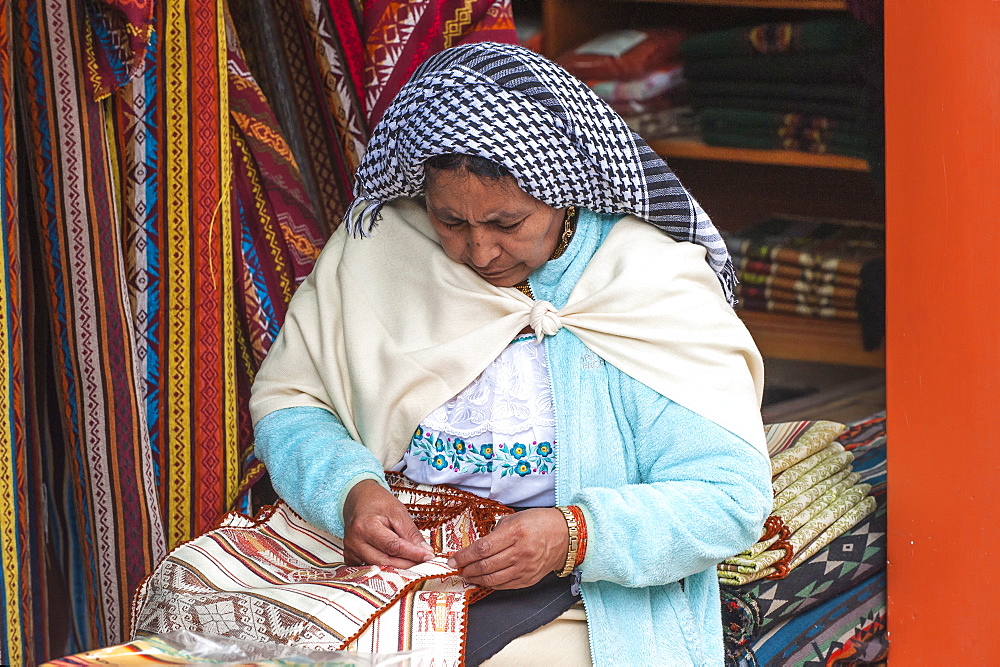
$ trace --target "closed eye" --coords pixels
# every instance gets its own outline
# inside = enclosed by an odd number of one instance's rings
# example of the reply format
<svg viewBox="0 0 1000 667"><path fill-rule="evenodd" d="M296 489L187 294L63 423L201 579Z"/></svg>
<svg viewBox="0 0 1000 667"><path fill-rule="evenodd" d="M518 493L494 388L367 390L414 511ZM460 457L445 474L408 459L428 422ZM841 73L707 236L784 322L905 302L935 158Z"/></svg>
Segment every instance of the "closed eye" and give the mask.
<svg viewBox="0 0 1000 667"><path fill-rule="evenodd" d="M498 228L503 231L510 232L516 229L521 226L525 219L522 219L518 221L513 223L507 224L502 223L498 221L491 221L491 223Z"/></svg>

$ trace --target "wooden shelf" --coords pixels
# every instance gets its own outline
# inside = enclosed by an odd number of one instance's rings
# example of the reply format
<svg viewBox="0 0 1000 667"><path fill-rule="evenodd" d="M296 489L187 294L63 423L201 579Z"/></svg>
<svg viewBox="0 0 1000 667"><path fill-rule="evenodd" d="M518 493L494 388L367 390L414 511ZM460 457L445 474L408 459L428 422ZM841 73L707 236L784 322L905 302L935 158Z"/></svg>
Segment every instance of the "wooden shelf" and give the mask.
<svg viewBox="0 0 1000 667"><path fill-rule="evenodd" d="M747 327L765 358L773 358L872 367L885 367L885 350L865 351L862 346L860 323L852 322L739 310L738 314Z"/></svg>
<svg viewBox="0 0 1000 667"><path fill-rule="evenodd" d="M785 166L808 167L867 172L869 168L867 161L862 159L837 155L808 153L789 150L764 150L710 146L695 140L687 139L663 139L649 141L650 147L660 155L667 158L677 158L780 165Z"/></svg>
<svg viewBox="0 0 1000 667"><path fill-rule="evenodd" d="M676 4L749 8L801 9L806 10L822 10L843 11L847 9L846 0L640 0L638 1L671 4Z"/></svg>

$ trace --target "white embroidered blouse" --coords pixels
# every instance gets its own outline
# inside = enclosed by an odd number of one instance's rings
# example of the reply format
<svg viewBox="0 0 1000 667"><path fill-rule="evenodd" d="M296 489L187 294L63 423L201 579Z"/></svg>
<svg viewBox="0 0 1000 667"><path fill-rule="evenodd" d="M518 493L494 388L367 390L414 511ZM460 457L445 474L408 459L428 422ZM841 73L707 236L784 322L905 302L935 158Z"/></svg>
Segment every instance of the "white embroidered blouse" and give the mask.
<svg viewBox="0 0 1000 667"><path fill-rule="evenodd" d="M401 462L393 468L417 483L450 485L516 507L551 506L555 503L554 477L556 436L555 417L545 346L536 343L533 336L521 336L507 346L480 376L453 398L435 410L420 423Z"/></svg>

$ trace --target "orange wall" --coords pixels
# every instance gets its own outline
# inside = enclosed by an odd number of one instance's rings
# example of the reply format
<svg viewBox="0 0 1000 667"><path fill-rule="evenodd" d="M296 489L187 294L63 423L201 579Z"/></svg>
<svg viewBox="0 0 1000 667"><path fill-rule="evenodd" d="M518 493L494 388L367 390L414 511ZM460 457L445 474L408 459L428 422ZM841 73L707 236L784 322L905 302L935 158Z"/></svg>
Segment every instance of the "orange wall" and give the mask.
<svg viewBox="0 0 1000 667"><path fill-rule="evenodd" d="M887 370L889 497L889 588L890 666L1000 664L997 648L1000 621L993 605L1000 591L1000 393L1000 0L885 0L886 62L888 320Z"/></svg>

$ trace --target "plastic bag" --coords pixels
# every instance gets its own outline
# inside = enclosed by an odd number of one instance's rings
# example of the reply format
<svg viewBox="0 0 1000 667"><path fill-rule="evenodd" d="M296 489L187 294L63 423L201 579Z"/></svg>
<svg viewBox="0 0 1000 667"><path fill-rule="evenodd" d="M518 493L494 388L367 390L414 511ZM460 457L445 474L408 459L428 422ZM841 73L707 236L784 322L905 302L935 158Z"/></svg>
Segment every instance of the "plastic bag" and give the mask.
<svg viewBox="0 0 1000 667"><path fill-rule="evenodd" d="M288 645L259 643L181 630L137 639L128 643L81 653L45 663L49 666L62 667L73 665L127 665L151 663L166 664L241 666L250 665L320 665L332 667L424 667L433 664L433 656L427 651L411 651L386 654L359 654L337 651L316 651L304 650Z"/></svg>

